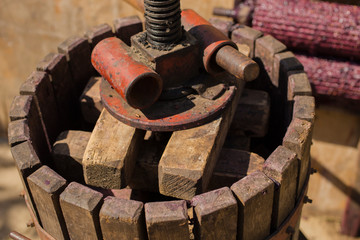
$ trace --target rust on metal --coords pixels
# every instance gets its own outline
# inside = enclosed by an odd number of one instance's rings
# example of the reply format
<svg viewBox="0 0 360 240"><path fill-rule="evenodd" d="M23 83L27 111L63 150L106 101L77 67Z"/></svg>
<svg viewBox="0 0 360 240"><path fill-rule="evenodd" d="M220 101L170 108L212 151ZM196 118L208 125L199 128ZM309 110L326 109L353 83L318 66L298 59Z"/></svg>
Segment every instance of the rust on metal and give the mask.
<svg viewBox="0 0 360 240"><path fill-rule="evenodd" d="M129 47L124 42L117 38L112 37L103 40L95 47L92 53L92 63L95 68L111 85L127 102L131 106L134 108L141 109L145 108L153 104L160 96L162 89L162 80L160 76L150 68L144 64L134 60L130 53Z"/></svg>

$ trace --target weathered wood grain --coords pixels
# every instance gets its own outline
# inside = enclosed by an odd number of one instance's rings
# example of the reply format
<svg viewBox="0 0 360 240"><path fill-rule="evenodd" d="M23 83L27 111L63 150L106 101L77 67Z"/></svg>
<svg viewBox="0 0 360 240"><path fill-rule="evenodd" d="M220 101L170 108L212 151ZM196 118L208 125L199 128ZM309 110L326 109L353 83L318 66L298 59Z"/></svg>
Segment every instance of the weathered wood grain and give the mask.
<svg viewBox="0 0 360 240"><path fill-rule="evenodd" d="M69 235L71 239L92 239L96 240L102 238L100 227L99 217L99 213L103 200L103 195L100 193L87 187L75 182L71 182L66 188L60 195L60 203L61 209L63 213L66 225Z"/></svg>
<svg viewBox="0 0 360 240"><path fill-rule="evenodd" d="M261 170L265 161L262 157L255 153L233 149L229 149L223 148L220 155L210 181L209 188L210 190L217 189L223 187L229 187L233 184L239 180L256 171Z"/></svg>
<svg viewBox="0 0 360 240"><path fill-rule="evenodd" d="M113 23L114 27L115 35L123 41L128 45L130 46L131 44L130 38L134 35L142 31L143 31L143 25L141 19L137 16L130 16L128 17L127 17L115 19Z"/></svg>
<svg viewBox="0 0 360 240"><path fill-rule="evenodd" d="M72 78L75 85L75 93L77 97L79 97L91 76L95 75L96 71L91 64L91 47L87 39L82 37L74 36L69 38L63 42L58 46L58 52L66 55Z"/></svg>
<svg viewBox="0 0 360 240"><path fill-rule="evenodd" d="M230 128L228 135L243 135L251 137L263 137L267 134L269 117L270 115L270 98L268 93L264 91L255 90L249 89L244 89L237 108L232 122Z"/></svg>
<svg viewBox="0 0 360 240"><path fill-rule="evenodd" d="M154 192L159 192L158 175L158 167L160 159L162 155L172 133L160 132L147 132L147 133L141 147L141 151L136 161L135 169L129 185L133 189L137 189Z"/></svg>
<svg viewBox="0 0 360 240"><path fill-rule="evenodd" d="M237 235L237 225L238 211L237 202L233 195L231 191L228 187L224 187L219 189L195 196L191 201L191 205L192 205L194 209L195 221L195 235L197 239L211 239L215 240L220 239L231 239L235 240Z"/></svg>
<svg viewBox="0 0 360 240"><path fill-rule="evenodd" d="M57 105L54 93L53 88L50 82L50 78L47 73L38 71L34 71L25 82L21 85L20 90L20 95L32 95L37 107L44 125L45 132L46 132L51 145L55 140L58 134L61 129L61 124L59 121L59 116L58 112Z"/></svg>
<svg viewBox="0 0 360 240"><path fill-rule="evenodd" d="M308 96L312 95L312 91L310 83L307 76L305 72L300 71L289 71L288 74L288 87L287 96L288 101L293 101L294 97L297 96Z"/></svg>
<svg viewBox="0 0 360 240"><path fill-rule="evenodd" d="M312 125L310 122L296 118L294 118L290 124L285 135L283 139L283 146L291 150L296 153L299 163L299 174L297 192L297 196L299 196L303 187L309 172L310 154L310 149L312 134Z"/></svg>
<svg viewBox="0 0 360 240"><path fill-rule="evenodd" d="M274 193L274 184L264 173L257 171L240 180L232 185L231 188L238 202L238 232L237 239L248 240L265 239L270 234L272 209Z"/></svg>
<svg viewBox="0 0 360 240"><path fill-rule="evenodd" d="M30 190L27 178L29 176L39 168L42 166L39 158L30 141L26 139L26 141L11 147L11 152L21 179L25 192L28 197L29 202L32 209L35 215L39 222L41 222L38 212L35 205L33 197Z"/></svg>
<svg viewBox="0 0 360 240"><path fill-rule="evenodd" d="M56 239L69 239L68 234L64 220L63 215L61 211L59 200L59 196L66 186L66 180L59 175L47 166L43 166L28 177L28 183L37 209L44 229L46 231L52 236Z"/></svg>
<svg viewBox="0 0 360 240"><path fill-rule="evenodd" d="M137 239L142 240L147 239L146 234L146 230L144 212L144 206L142 202L132 200L120 199L116 197L106 197L100 212L100 221L102 233L104 239L122 239L127 240Z"/></svg>
<svg viewBox="0 0 360 240"><path fill-rule="evenodd" d="M315 118L315 98L312 96L295 96L294 99L293 114L293 118L297 118L308 121L309 122L313 124L314 124Z"/></svg>
<svg viewBox="0 0 360 240"><path fill-rule="evenodd" d="M75 84L72 78L69 67L68 63L64 54L54 53L49 53L37 66L37 70L45 72L49 75L50 81L53 87L55 97L59 113L60 122L61 122L64 129L68 129L71 127L76 127L75 122L78 110L78 104L76 104Z"/></svg>
<svg viewBox="0 0 360 240"><path fill-rule="evenodd" d="M275 58L275 54L282 52L286 50L286 46L271 36L269 34L265 36L257 39L255 43L255 57L260 58L270 78L275 86L276 86L276 81L274 81L273 76L274 69L273 69Z"/></svg>
<svg viewBox="0 0 360 240"><path fill-rule="evenodd" d="M43 163L49 163L50 150L49 141L46 132L42 123L42 119L40 116L38 108L36 107L36 103L33 96L29 95L23 95L21 96L16 96L11 104L9 116L11 121L21 120L22 119L26 119L28 124L29 132L29 136L32 143L37 154L40 158Z"/></svg>
<svg viewBox="0 0 360 240"><path fill-rule="evenodd" d="M291 212L295 206L297 195L298 164L296 153L280 145L267 159L263 167L263 171L268 177L274 181L277 186L274 193L274 201L272 217L272 230L275 231L281 224Z"/></svg>
<svg viewBox="0 0 360 240"><path fill-rule="evenodd" d="M9 144L11 147L17 144L21 143L25 141L30 140L30 132L28 124L27 119L22 119L14 121L13 121L9 123L8 128L8 140Z"/></svg>
<svg viewBox="0 0 360 240"><path fill-rule="evenodd" d="M92 49L102 40L106 38L113 37L114 35L111 26L105 23L94 27L85 32L85 36L88 40Z"/></svg>
<svg viewBox="0 0 360 240"><path fill-rule="evenodd" d="M188 217L187 210L186 201L182 200L176 201L159 202L147 203L145 205L145 215L148 238L150 240L158 240L169 239L176 240L189 239Z"/></svg>
<svg viewBox="0 0 360 240"><path fill-rule="evenodd" d="M87 84L81 96L80 97L80 103L82 116L85 121L92 124L95 124L101 112L102 112L103 106L100 95L100 89L101 77L92 77Z"/></svg>
<svg viewBox="0 0 360 240"><path fill-rule="evenodd" d="M69 181L76 181L82 183L84 183L83 171L82 162L86 147L91 136L91 132L70 130L60 133L55 142L53 146L52 153L55 171Z"/></svg>
<svg viewBox="0 0 360 240"><path fill-rule="evenodd" d="M297 70L299 71L304 69L303 65L300 62L291 51L285 51L287 52L283 52L275 54L274 57L273 74L271 77L272 83L277 87L281 87L285 93L286 89L287 91L288 77L288 72Z"/></svg>
<svg viewBox="0 0 360 240"><path fill-rule="evenodd" d="M219 156L236 109L244 83L237 81L237 91L232 102L222 114L221 116L211 122L195 128L174 132L170 139L159 163L159 189L161 194L183 199L190 199L199 193L203 192L207 187L218 157Z"/></svg>
<svg viewBox="0 0 360 240"><path fill-rule="evenodd" d="M236 43L245 44L249 46L250 48L250 53L249 57L253 58L254 56L255 58L255 43L257 39L263 36L263 33L259 31L249 27L242 25L238 25L236 29L232 31L232 34L231 39Z"/></svg>
<svg viewBox="0 0 360 240"><path fill-rule="evenodd" d="M106 188L112 188L116 189L125 187L130 181L135 165L137 155L141 148L141 143L144 139L145 131L128 126L114 118L111 114L104 109L99 118L93 131L84 154L83 162L83 166L85 181L89 185Z"/></svg>

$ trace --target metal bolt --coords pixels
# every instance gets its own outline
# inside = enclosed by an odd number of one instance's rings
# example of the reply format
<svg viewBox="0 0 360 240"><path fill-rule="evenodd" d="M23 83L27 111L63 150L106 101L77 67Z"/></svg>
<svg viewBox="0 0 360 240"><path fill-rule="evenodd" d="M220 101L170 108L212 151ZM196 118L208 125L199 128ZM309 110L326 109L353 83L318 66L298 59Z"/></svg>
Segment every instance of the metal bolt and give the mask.
<svg viewBox="0 0 360 240"><path fill-rule="evenodd" d="M144 0L145 18L145 25L147 32L147 40L151 45L160 46L165 46L173 44L178 42L182 39L181 17L180 0Z"/></svg>
<svg viewBox="0 0 360 240"><path fill-rule="evenodd" d="M306 197L305 195L304 200L305 205L306 203L310 203L310 204L314 201L311 199L307 196Z"/></svg>

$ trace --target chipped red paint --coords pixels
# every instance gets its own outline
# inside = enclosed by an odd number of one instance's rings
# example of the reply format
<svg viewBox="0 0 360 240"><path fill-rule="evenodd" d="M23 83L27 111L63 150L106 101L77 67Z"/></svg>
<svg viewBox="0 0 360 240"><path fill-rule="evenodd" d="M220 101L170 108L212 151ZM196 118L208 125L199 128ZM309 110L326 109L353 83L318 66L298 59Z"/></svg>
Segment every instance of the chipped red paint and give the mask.
<svg viewBox="0 0 360 240"><path fill-rule="evenodd" d="M141 109L148 107L154 103L159 97L162 91L162 87L163 83L161 77L154 71L144 64L136 61L131 56L129 48L123 41L115 37L105 39L97 44L92 53L92 58L91 56L92 63L95 68L128 103L134 108Z"/></svg>
<svg viewBox="0 0 360 240"><path fill-rule="evenodd" d="M229 45L237 49L237 45L226 37L222 32L217 29L210 23L199 15L194 11L190 9L182 10L182 22L184 29L194 36L200 42L201 50L203 54L203 60L204 66L207 72L211 73L215 73L220 72L224 70L216 64L215 55L220 48L224 46Z"/></svg>

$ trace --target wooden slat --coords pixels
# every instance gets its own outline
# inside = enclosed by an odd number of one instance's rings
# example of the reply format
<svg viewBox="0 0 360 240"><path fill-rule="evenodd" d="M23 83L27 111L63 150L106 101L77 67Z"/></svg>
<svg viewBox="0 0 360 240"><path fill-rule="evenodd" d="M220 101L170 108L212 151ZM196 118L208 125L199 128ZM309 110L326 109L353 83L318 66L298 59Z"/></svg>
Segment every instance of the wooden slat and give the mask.
<svg viewBox="0 0 360 240"><path fill-rule="evenodd" d="M264 91L254 90L248 89L244 89L237 108L235 114L234 118L229 131L228 135L243 135L251 137L263 137L266 135L268 128L268 124L270 113L270 98L268 93Z"/></svg>
<svg viewBox="0 0 360 240"><path fill-rule="evenodd" d="M52 153L53 160L54 164L54 170L62 176L69 181L76 181L82 183L84 182L82 162L85 150L91 135L91 132L71 130L62 132L58 137L56 141L53 146Z"/></svg>
<svg viewBox="0 0 360 240"><path fill-rule="evenodd" d="M232 102L221 116L211 122L198 127L186 130L174 132L169 141L163 154L159 164L159 189L161 194L183 199L190 199L198 193L202 192L207 188L214 168L224 142L238 103L243 87L243 82L241 82L236 93Z"/></svg>
<svg viewBox="0 0 360 240"><path fill-rule="evenodd" d="M245 44L249 46L250 48L250 55L249 57L253 58L255 55L255 41L259 38L263 36L263 33L259 31L249 27L242 25L240 26L238 26L237 29L233 30L231 38L235 43Z"/></svg>
<svg viewBox="0 0 360 240"><path fill-rule="evenodd" d="M237 202L233 195L231 191L228 187L225 187L196 196L191 200L191 204L194 208L195 222L195 237L198 239L211 239L216 240L221 239L236 240L237 232L237 227L238 209Z"/></svg>
<svg viewBox="0 0 360 240"><path fill-rule="evenodd" d="M283 146L291 150L296 153L299 161L299 176L297 194L299 196L304 185L306 179L309 172L310 152L311 139L312 135L312 125L310 122L296 118L294 118L289 127L283 139Z"/></svg>
<svg viewBox="0 0 360 240"><path fill-rule="evenodd" d="M126 186L130 181L135 165L137 155L141 148L141 143L145 135L145 131L128 126L114 118L113 116L104 109L99 118L93 131L84 154L83 163L84 174L86 183L90 185L106 188L121 188Z"/></svg>
<svg viewBox="0 0 360 240"><path fill-rule="evenodd" d="M269 35L265 36L257 39L255 43L255 57L260 58L274 86L278 86L277 79L273 79L273 73L274 69L273 69L275 58L275 54L282 52L286 50L286 46L276 39Z"/></svg>
<svg viewBox="0 0 360 240"><path fill-rule="evenodd" d="M111 26L105 23L94 27L93 27L87 31L86 30L85 36L88 40L92 49L102 40L106 38L113 37L114 35Z"/></svg>
<svg viewBox="0 0 360 240"><path fill-rule="evenodd" d="M58 46L58 51L66 56L69 66L72 78L75 85L75 92L76 96L80 96L86 84L92 75L95 75L95 70L91 64L91 47L87 39L78 36L74 36L69 38L63 42Z"/></svg>
<svg viewBox="0 0 360 240"><path fill-rule="evenodd" d="M100 231L99 213L103 200L103 195L100 193L87 187L75 182L71 182L66 188L60 195L60 205L62 210L69 235L71 239L87 239L91 240L102 239L101 230Z"/></svg>
<svg viewBox="0 0 360 240"><path fill-rule="evenodd" d="M130 38L134 35L142 31L143 31L143 27L141 19L137 16L128 16L130 17L119 18L114 20L114 23L113 21L115 35L123 41L128 45L130 46L131 44Z"/></svg>
<svg viewBox="0 0 360 240"><path fill-rule="evenodd" d="M288 51L280 53L274 55L274 61L272 81L275 86L278 87L282 87L282 88L285 93L287 89L288 77L288 72L297 70L299 71L304 69L303 65L302 65L292 52Z"/></svg>
<svg viewBox="0 0 360 240"><path fill-rule="evenodd" d="M137 157L134 173L130 182L129 185L132 189L137 189L154 192L159 192L158 177L158 167L160 159L167 144L171 135L171 133L162 132L164 133L156 132L147 132L144 139L138 158Z"/></svg>
<svg viewBox="0 0 360 240"><path fill-rule="evenodd" d="M29 188L27 177L37 170L42 165L38 156L29 140L28 140L11 147L11 152L21 179L25 192L28 197L29 202L32 209L36 217L41 223L38 212L35 205L33 197Z"/></svg>
<svg viewBox="0 0 360 240"><path fill-rule="evenodd" d="M254 153L239 150L231 149L225 149L223 148L220 155L219 159L217 163L210 181L209 188L211 190L220 188L225 186L229 187L233 184L239 180L256 171L261 170L265 161L262 157Z"/></svg>
<svg viewBox="0 0 360 240"><path fill-rule="evenodd" d="M237 199L239 212L238 219L238 239L246 240L265 239L270 234L272 209L274 193L274 184L264 173L257 171L240 180L232 185L231 188Z"/></svg>
<svg viewBox="0 0 360 240"><path fill-rule="evenodd" d="M186 201L182 200L177 201L158 202L148 203L145 204L145 214L147 231L149 240L158 240L169 239L176 240L189 239L188 216L187 212Z"/></svg>
<svg viewBox="0 0 360 240"><path fill-rule="evenodd" d="M64 54L54 53L49 53L37 66L37 70L45 72L49 75L51 83L53 87L57 105L58 106L60 122L61 122L64 129L69 129L70 127L74 127L74 121L76 117L78 110L78 106L76 103L75 84L72 78L69 67L68 63Z"/></svg>
<svg viewBox="0 0 360 240"><path fill-rule="evenodd" d="M288 101L293 101L294 97L297 96L308 96L312 95L312 91L310 83L307 76L305 72L300 71L289 71L288 74L288 92L287 90L288 98L287 96Z"/></svg>
<svg viewBox="0 0 360 240"><path fill-rule="evenodd" d="M296 153L280 145L267 159L264 165L263 170L266 175L275 182L277 186L275 190L274 197L274 201L272 219L272 230L275 231L281 224L291 212L295 206L296 201L297 197L297 192L298 164Z"/></svg>
<svg viewBox="0 0 360 240"><path fill-rule="evenodd" d="M106 197L100 212L100 221L102 233L104 239L122 239L127 240L137 239L142 240L146 239L146 231L144 213L144 207L142 202L132 200L120 199L116 197Z"/></svg>
<svg viewBox="0 0 360 240"><path fill-rule="evenodd" d="M55 97L52 85L51 85L49 76L46 72L34 71L29 77L20 87L20 95L30 95L34 96L34 99L44 125L45 130L51 144L54 142L58 134L61 129L61 124L59 121L59 116ZM39 117L38 121L41 119Z"/></svg>
<svg viewBox="0 0 360 240"><path fill-rule="evenodd" d="M313 124L315 120L315 98L312 96L295 96L294 98L293 117L293 118L297 118L308 121L309 122Z"/></svg>
<svg viewBox="0 0 360 240"><path fill-rule="evenodd" d="M92 77L87 84L81 96L80 95L80 100L81 112L84 120L89 123L94 124L95 124L101 112L102 112L103 106L100 95L100 89L101 77Z"/></svg>
<svg viewBox="0 0 360 240"><path fill-rule="evenodd" d="M44 229L46 231L52 236L56 239L68 239L68 235L66 227L59 203L59 196L66 186L66 180L56 173L53 170L46 166L42 166L41 168L36 171L28 177L28 183L37 209Z"/></svg>
<svg viewBox="0 0 360 240"><path fill-rule="evenodd" d="M25 141L30 140L30 132L28 124L27 119L21 119L19 120L13 121L9 123L8 128L8 141L11 147L17 144L21 143Z"/></svg>
<svg viewBox="0 0 360 240"><path fill-rule="evenodd" d="M29 130L29 136L35 150L37 154L43 163L49 163L50 148L48 139L37 107L33 96L27 95L29 96L16 96L13 101L10 108L10 120L14 121L22 119L26 119L28 124Z"/></svg>

